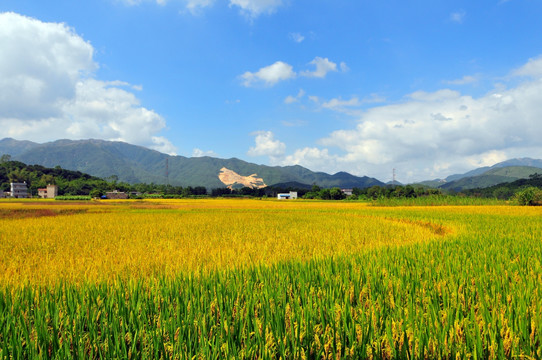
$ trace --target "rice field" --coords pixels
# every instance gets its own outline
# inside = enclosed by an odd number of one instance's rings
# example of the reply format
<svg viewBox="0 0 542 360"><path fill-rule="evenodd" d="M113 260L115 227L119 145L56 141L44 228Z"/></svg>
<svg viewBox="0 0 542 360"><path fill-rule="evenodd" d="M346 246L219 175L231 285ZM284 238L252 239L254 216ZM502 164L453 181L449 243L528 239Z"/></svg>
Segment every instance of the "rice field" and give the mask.
<svg viewBox="0 0 542 360"><path fill-rule="evenodd" d="M538 359L542 357L542 208L500 205L379 207L357 202L210 200L157 200L102 202L0 201L0 358L61 358L288 359L384 359L405 358Z"/></svg>

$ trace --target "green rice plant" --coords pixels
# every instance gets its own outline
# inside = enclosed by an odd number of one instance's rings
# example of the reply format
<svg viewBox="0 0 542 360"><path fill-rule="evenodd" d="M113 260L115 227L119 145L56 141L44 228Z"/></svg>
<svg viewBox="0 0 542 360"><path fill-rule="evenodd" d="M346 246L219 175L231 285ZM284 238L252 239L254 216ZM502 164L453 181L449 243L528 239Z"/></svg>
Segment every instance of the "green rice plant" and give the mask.
<svg viewBox="0 0 542 360"><path fill-rule="evenodd" d="M191 208L210 218L223 216L231 221L235 206L269 215L266 221L285 214L298 219L314 217L331 227L337 241L344 236L353 236L331 225L342 218L386 220L377 224L409 224L403 230L422 228L433 232L434 236L422 242L384 243L380 246L308 258L300 256L246 266L240 265L179 272L173 275L160 271L145 277L119 277L115 279L77 283L66 281L41 286L30 282L23 286L7 285L0 288L0 358L92 358L317 359L470 358L475 359L542 358L542 241L542 209L534 207L489 206L415 207L407 208L358 206L350 204L335 217L329 209L346 205L338 203L323 205L319 203L269 205L256 201L230 202L206 203L204 209ZM185 217L190 213L154 209L160 213ZM24 224L25 219L14 219L11 224ZM182 202L179 207L200 203ZM138 214L128 207L125 212ZM210 223L202 222L202 230Z"/></svg>
<svg viewBox="0 0 542 360"><path fill-rule="evenodd" d="M55 200L64 201L89 201L92 199L91 196L81 195L60 195L62 196L57 196L56 195Z"/></svg>
<svg viewBox="0 0 542 360"><path fill-rule="evenodd" d="M374 206L479 206L484 205L488 206L503 205L507 205L506 201L494 198L488 198L468 197L444 195L432 195L428 196L425 196L409 198L398 198L390 197L392 198L382 197L371 201L370 204Z"/></svg>

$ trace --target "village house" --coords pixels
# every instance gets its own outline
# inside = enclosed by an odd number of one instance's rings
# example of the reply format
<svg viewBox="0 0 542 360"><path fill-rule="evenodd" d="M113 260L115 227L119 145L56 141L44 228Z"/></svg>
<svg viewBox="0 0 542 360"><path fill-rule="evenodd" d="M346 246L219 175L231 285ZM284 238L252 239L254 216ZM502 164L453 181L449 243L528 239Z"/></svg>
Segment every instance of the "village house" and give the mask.
<svg viewBox="0 0 542 360"><path fill-rule="evenodd" d="M350 189L341 189L341 192L347 196L349 196L353 195L353 189L349 188Z"/></svg>
<svg viewBox="0 0 542 360"><path fill-rule="evenodd" d="M277 194L277 199L282 200L293 199L297 199L297 192L291 191L288 193L281 193Z"/></svg>
<svg viewBox="0 0 542 360"><path fill-rule="evenodd" d="M54 185L48 184L46 188L39 188L38 191L38 196L42 198L56 198L54 197L58 196L58 186Z"/></svg>
<svg viewBox="0 0 542 360"><path fill-rule="evenodd" d="M111 192L106 192L106 198L109 199L128 199L128 194L124 192L120 192L117 190L115 190Z"/></svg>
<svg viewBox="0 0 542 360"><path fill-rule="evenodd" d="M28 190L26 182L20 183L16 183L12 182L11 184L10 182L10 196L14 198L29 198Z"/></svg>

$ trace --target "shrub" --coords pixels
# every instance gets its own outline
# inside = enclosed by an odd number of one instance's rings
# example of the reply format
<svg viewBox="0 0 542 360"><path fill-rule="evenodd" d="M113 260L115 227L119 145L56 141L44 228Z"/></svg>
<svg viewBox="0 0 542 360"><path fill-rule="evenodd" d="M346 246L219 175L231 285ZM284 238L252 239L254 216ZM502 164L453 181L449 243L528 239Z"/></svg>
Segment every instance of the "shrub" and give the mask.
<svg viewBox="0 0 542 360"><path fill-rule="evenodd" d="M516 204L526 206L542 205L542 190L533 186L517 191L513 199Z"/></svg>

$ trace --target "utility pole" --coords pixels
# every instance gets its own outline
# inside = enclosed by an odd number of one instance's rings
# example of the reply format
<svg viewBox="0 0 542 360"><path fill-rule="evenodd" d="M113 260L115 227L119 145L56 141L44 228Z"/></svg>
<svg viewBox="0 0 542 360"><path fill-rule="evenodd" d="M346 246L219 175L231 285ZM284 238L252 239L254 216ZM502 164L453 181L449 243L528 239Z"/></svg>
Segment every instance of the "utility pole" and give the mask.
<svg viewBox="0 0 542 360"><path fill-rule="evenodd" d="M165 175L166 177L167 185L169 185L169 158L166 158L166 164Z"/></svg>

